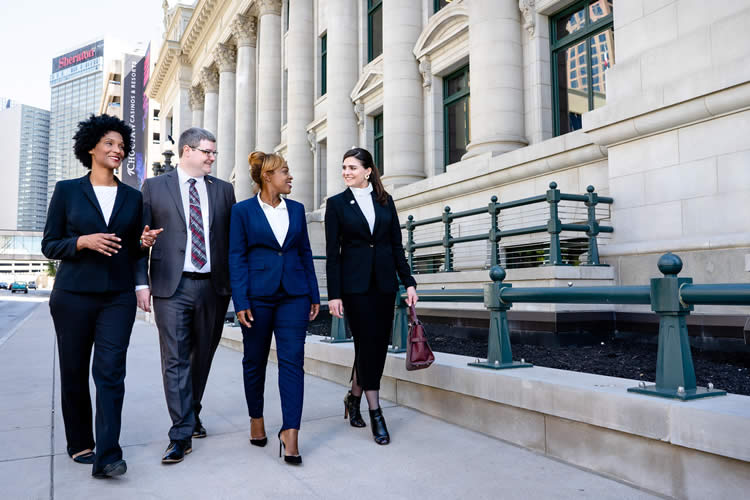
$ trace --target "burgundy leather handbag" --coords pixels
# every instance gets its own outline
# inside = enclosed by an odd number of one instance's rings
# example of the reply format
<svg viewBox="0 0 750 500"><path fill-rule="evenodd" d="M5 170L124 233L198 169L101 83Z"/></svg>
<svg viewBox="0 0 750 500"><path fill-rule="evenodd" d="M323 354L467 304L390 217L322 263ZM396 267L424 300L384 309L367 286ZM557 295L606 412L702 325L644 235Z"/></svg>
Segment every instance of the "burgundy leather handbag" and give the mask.
<svg viewBox="0 0 750 500"><path fill-rule="evenodd" d="M410 306L410 322L407 340L406 363L406 370L411 371L427 368L434 362L435 358L433 353L428 343L423 325L416 315L415 306Z"/></svg>

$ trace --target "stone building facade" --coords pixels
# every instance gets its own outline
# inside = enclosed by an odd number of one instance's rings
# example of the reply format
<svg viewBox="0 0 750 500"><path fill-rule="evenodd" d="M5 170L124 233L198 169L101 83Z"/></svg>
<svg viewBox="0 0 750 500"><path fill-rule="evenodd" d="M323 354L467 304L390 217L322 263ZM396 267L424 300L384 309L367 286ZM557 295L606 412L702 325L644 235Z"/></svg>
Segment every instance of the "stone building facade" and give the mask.
<svg viewBox="0 0 750 500"><path fill-rule="evenodd" d="M315 253L323 253L322 220L325 198L343 190L339 164L344 151L357 144L372 150L403 219L412 214L417 220L440 215L447 204L455 211L485 206L494 194L503 202L544 193L553 180L563 192L584 194L589 184L615 201L600 217L615 228L609 239L602 238L600 253L610 268L581 268L561 274L548 268L509 270L509 280L519 283L644 284L657 273L655 262L666 250L678 253L686 264L683 273L699 283L750 282L750 64L750 6L746 1L635 0L198 0L194 4L165 6L165 39L147 91L162 106L162 137L197 124L218 133L217 176L234 181L238 200L252 196L246 156L254 149L278 151L287 159L296 181L292 197L306 204ZM419 275L421 286L462 286L487 280L487 246L481 242L456 249L456 273ZM719 314L741 334L742 310L714 307L700 312ZM520 237L503 244L511 252L527 256L537 239ZM487 221L453 223L453 235L470 234ZM529 209L516 214L518 221L542 216ZM574 307L538 306L552 314ZM571 221L581 220L580 210L571 208ZM430 259L429 249L419 256L423 263ZM624 311L647 312L630 306Z"/></svg>

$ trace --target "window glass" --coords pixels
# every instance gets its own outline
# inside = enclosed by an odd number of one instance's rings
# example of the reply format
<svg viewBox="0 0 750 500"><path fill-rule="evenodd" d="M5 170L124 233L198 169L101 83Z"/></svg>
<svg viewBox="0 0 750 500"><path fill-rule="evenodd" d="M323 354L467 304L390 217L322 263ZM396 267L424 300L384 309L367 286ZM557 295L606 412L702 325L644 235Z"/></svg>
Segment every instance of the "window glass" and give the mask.
<svg viewBox="0 0 750 500"><path fill-rule="evenodd" d="M557 20L555 24L557 39L561 39L570 34L584 28L585 24L585 8L581 8L581 9L567 16L562 17Z"/></svg>
<svg viewBox="0 0 750 500"><path fill-rule="evenodd" d="M382 0L368 0L368 57L368 61L371 61L382 54L383 30L382 5Z"/></svg>

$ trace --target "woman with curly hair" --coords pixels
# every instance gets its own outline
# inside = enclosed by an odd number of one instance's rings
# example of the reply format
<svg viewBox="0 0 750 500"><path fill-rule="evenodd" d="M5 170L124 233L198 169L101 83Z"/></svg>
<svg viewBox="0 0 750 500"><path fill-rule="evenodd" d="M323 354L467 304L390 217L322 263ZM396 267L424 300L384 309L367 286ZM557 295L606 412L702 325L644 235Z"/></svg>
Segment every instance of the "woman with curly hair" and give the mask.
<svg viewBox="0 0 750 500"><path fill-rule="evenodd" d="M78 463L93 464L92 474L96 477L110 477L124 474L127 468L119 443L127 349L137 306L149 311L149 299L139 291L136 298L136 285L146 285L144 248L152 245L159 231L142 226L142 197L139 191L120 182L114 173L131 150L131 129L123 120L107 115L93 116L81 122L74 138L74 154L91 172L80 178L57 182L50 202L42 243L42 252L48 258L61 261L49 303L56 333L60 366L62 409L69 456ZM92 413L88 372L93 348L92 374L96 388L96 442L92 431Z"/></svg>

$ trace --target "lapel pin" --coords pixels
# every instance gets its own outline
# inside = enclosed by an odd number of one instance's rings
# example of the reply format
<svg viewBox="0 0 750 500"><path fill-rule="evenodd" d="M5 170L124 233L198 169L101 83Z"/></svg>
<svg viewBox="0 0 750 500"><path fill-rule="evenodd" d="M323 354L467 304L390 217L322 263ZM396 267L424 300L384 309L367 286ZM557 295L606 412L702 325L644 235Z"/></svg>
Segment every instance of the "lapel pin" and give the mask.
<svg viewBox="0 0 750 500"><path fill-rule="evenodd" d="M350 204L353 205L355 204L355 200L350 200Z"/></svg>

